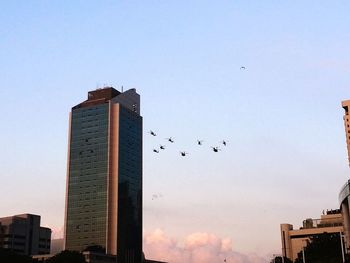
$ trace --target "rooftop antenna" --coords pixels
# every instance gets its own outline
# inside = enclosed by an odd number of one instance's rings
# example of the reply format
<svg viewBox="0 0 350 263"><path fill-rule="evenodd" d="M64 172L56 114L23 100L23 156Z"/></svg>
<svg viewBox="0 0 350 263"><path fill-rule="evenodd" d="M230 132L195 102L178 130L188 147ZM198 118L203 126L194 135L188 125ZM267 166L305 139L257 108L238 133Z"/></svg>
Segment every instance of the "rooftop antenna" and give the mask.
<svg viewBox="0 0 350 263"><path fill-rule="evenodd" d="M122 84L121 88L122 94L123 92L123 86Z"/></svg>

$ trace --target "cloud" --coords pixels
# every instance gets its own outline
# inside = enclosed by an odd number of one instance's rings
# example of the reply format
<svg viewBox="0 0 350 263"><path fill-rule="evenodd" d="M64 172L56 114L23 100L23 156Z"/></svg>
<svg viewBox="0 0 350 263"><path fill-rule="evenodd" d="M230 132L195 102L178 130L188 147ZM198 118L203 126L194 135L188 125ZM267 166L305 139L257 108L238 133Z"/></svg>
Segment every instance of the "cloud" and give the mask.
<svg viewBox="0 0 350 263"><path fill-rule="evenodd" d="M194 233L188 236L184 240L184 245L180 245L180 241L169 237L160 229L156 229L155 231L149 233L145 233L144 238L144 250L146 258L164 261L174 263L201 263L224 262L225 258L227 263L261 263L268 262L267 259L254 254L244 254L237 252L232 249L232 240L228 238L221 238L213 234L203 232L199 233Z"/></svg>
<svg viewBox="0 0 350 263"><path fill-rule="evenodd" d="M61 227L57 227L51 228L52 232L51 238L54 239L59 239L63 238L64 232L64 228L62 225Z"/></svg>

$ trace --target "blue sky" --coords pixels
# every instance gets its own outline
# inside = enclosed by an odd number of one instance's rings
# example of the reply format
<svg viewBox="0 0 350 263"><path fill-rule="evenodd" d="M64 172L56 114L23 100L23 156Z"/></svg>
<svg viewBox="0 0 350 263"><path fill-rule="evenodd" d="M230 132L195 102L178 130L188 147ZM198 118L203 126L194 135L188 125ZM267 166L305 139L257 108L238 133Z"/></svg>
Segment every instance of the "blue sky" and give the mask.
<svg viewBox="0 0 350 263"><path fill-rule="evenodd" d="M338 208L337 197L339 190L348 177L347 157L340 101L350 98L350 34L348 29L350 5L347 1L203 1L13 1L0 3L0 62L2 129L0 141L3 149L0 154L1 180L0 190L6 201L0 203L0 216L26 212L41 214L44 225L56 228L63 226L68 120L70 108L86 98L88 91L107 84L119 88L136 88L142 99L142 114L144 118L144 229L149 232L159 228L180 241L189 234L201 231L232 238L234 249L245 253L256 252L262 254L278 252L280 248L279 224L289 222L298 227L303 219L309 217L318 218L323 209ZM153 155L152 148L166 142L164 138L174 136L177 143L168 146L162 155ZM216 145L223 139L228 139L229 145L216 155L211 152L209 146ZM188 158L179 158L179 149L190 152ZM156 130L160 137L152 138L146 132L151 129ZM197 138L204 139L203 149L199 149L195 144ZM151 198L154 193L163 195L155 201Z"/></svg>

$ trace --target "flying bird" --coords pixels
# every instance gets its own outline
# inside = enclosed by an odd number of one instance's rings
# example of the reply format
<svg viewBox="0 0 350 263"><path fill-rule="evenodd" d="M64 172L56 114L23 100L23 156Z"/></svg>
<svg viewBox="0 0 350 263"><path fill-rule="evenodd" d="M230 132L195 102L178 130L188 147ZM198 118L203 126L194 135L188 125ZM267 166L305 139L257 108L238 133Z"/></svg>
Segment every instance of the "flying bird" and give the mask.
<svg viewBox="0 0 350 263"><path fill-rule="evenodd" d="M170 138L166 138L169 142L174 143L174 139L173 141L172 137L168 137Z"/></svg>
<svg viewBox="0 0 350 263"><path fill-rule="evenodd" d="M184 151L180 151L181 156L186 156L188 153Z"/></svg>
<svg viewBox="0 0 350 263"><path fill-rule="evenodd" d="M153 149L153 152L158 153L159 153L159 150L155 149Z"/></svg>
<svg viewBox="0 0 350 263"><path fill-rule="evenodd" d="M204 140L197 140L197 144L200 145L202 145L203 141Z"/></svg>
<svg viewBox="0 0 350 263"><path fill-rule="evenodd" d="M222 144L225 146L227 146L227 141L223 140L222 139Z"/></svg>
<svg viewBox="0 0 350 263"><path fill-rule="evenodd" d="M165 149L165 146L161 145L160 144L160 149L163 150Z"/></svg>
<svg viewBox="0 0 350 263"><path fill-rule="evenodd" d="M212 148L214 152L218 152L220 149L217 147L212 147Z"/></svg>
<svg viewBox="0 0 350 263"><path fill-rule="evenodd" d="M156 133L154 131L150 130L149 132L152 136L156 136Z"/></svg>
<svg viewBox="0 0 350 263"><path fill-rule="evenodd" d="M152 200L154 200L162 197L164 196L160 193L158 194L153 194L152 196Z"/></svg>
<svg viewBox="0 0 350 263"><path fill-rule="evenodd" d="M240 68L241 70L245 70L247 68L245 66L241 66Z"/></svg>

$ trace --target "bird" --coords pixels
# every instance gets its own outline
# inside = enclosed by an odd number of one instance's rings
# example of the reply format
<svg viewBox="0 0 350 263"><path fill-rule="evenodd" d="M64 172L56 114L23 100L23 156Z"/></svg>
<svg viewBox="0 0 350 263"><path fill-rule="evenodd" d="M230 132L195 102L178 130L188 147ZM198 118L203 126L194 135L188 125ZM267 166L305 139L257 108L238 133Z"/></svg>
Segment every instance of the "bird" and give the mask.
<svg viewBox="0 0 350 263"><path fill-rule="evenodd" d="M241 70L245 70L247 68L245 66L241 66L240 68Z"/></svg>
<svg viewBox="0 0 350 263"><path fill-rule="evenodd" d="M164 148L166 147L162 145L161 144L159 148L162 150L166 149Z"/></svg>
<svg viewBox="0 0 350 263"><path fill-rule="evenodd" d="M169 142L174 143L174 139L173 141L172 137L168 137L170 138L166 138Z"/></svg>
<svg viewBox="0 0 350 263"><path fill-rule="evenodd" d="M220 149L217 147L212 147L212 148L214 152L218 152Z"/></svg>
<svg viewBox="0 0 350 263"><path fill-rule="evenodd" d="M223 140L222 139L222 144L225 146L227 146L227 141Z"/></svg>
<svg viewBox="0 0 350 263"><path fill-rule="evenodd" d="M186 156L188 153L184 151L180 151L181 156Z"/></svg>
<svg viewBox="0 0 350 263"><path fill-rule="evenodd" d="M197 144L200 145L202 145L203 141L204 140L197 140Z"/></svg>
<svg viewBox="0 0 350 263"><path fill-rule="evenodd" d="M159 153L159 150L155 149L153 149L153 152L158 153Z"/></svg>
<svg viewBox="0 0 350 263"><path fill-rule="evenodd" d="M156 136L156 133L154 131L150 130L149 132L152 136Z"/></svg>

